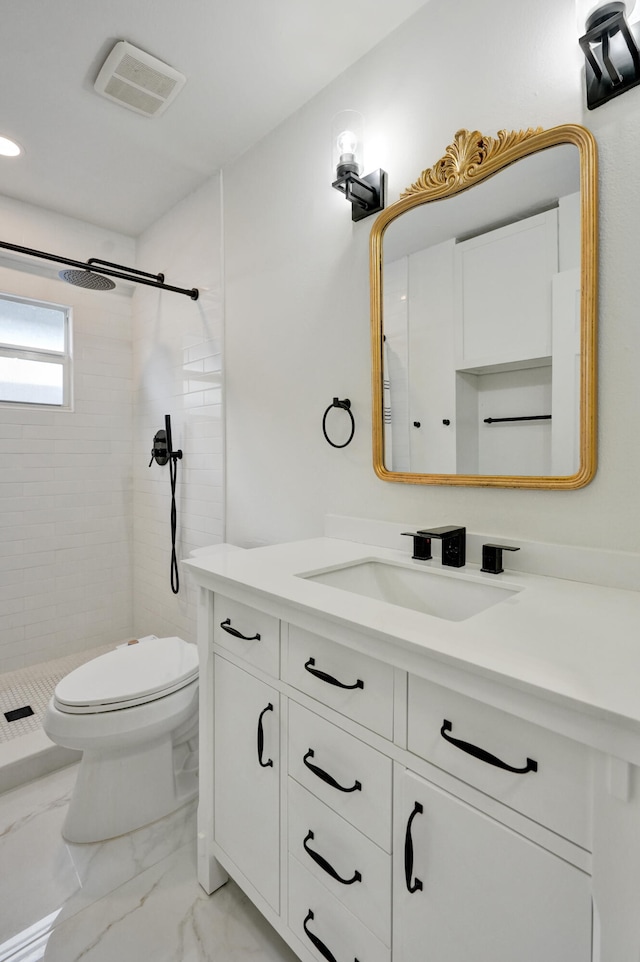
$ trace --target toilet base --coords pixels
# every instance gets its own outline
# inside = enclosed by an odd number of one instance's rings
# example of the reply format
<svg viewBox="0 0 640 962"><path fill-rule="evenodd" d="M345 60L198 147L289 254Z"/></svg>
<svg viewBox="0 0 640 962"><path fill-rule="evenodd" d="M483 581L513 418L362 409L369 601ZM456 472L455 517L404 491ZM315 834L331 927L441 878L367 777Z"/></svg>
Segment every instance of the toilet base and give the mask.
<svg viewBox="0 0 640 962"><path fill-rule="evenodd" d="M123 835L170 814L198 795L198 740L197 727L176 745L170 733L137 749L133 746L124 752L120 749L110 752L85 750L80 761L77 779L62 830L63 837L71 842L96 842Z"/></svg>

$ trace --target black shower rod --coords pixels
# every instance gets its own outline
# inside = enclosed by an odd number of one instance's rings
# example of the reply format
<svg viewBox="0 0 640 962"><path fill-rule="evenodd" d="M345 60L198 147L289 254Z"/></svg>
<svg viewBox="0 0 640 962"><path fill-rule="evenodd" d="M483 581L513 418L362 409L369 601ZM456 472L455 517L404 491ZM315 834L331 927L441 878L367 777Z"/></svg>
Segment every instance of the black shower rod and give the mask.
<svg viewBox="0 0 640 962"><path fill-rule="evenodd" d="M22 246L0 241L0 248L70 266L90 273L114 277L134 283L139 283L156 288L186 295L193 300L198 300L199 292L197 288L185 289L164 283L164 274L153 274L95 258L91 258L86 262L82 262ZM83 286L80 282L76 281L79 286Z"/></svg>

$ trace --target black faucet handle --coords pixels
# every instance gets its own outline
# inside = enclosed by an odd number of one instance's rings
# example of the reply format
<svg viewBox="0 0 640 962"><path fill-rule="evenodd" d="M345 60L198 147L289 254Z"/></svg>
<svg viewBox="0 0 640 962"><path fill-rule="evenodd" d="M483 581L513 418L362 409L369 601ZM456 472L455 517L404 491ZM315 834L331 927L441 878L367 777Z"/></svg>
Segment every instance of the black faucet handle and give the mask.
<svg viewBox="0 0 640 962"><path fill-rule="evenodd" d="M512 546L500 544L484 544L482 547L482 564L481 571L488 573L497 574L501 573L505 570L502 566L502 553L504 550L511 551L517 551L521 548Z"/></svg>
<svg viewBox="0 0 640 962"><path fill-rule="evenodd" d="M403 532L401 536L408 536L413 538L413 553L412 558L416 560L431 560L431 538L427 536L422 532Z"/></svg>

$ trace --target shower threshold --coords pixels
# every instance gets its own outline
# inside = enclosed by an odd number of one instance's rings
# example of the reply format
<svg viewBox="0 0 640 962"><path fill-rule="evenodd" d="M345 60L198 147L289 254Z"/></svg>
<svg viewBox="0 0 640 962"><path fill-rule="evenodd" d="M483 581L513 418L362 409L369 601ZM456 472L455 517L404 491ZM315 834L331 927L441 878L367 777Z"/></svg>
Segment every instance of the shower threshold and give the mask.
<svg viewBox="0 0 640 962"><path fill-rule="evenodd" d="M79 760L81 753L54 745L42 730L42 719L48 703L58 682L73 669L99 655L112 649L116 645L108 645L19 669L0 675L0 794Z"/></svg>

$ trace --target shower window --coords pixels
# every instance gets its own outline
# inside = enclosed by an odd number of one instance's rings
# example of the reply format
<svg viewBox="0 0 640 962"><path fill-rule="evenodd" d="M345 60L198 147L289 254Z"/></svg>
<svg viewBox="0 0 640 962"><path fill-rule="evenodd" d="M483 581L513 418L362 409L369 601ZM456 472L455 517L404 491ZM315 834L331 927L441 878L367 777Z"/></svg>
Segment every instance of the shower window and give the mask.
<svg viewBox="0 0 640 962"><path fill-rule="evenodd" d="M71 409L71 340L70 309L63 306L0 294L0 402Z"/></svg>

